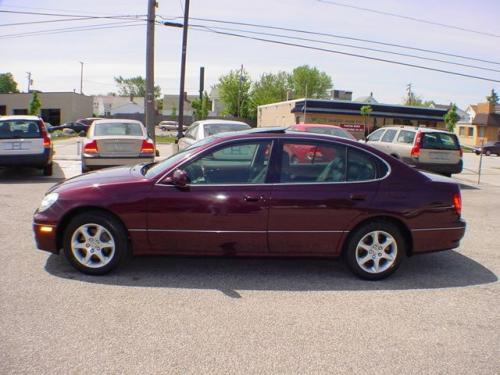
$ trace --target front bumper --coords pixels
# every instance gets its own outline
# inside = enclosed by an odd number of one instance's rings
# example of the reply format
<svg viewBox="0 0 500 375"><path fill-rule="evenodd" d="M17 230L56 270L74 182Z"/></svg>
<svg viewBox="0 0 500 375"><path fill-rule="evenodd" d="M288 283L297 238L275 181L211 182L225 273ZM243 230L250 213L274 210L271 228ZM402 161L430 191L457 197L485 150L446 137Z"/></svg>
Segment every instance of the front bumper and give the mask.
<svg viewBox="0 0 500 375"><path fill-rule="evenodd" d="M57 228L55 224L47 224L39 223L35 221L33 224L33 229L36 245L38 249L58 254L59 250L57 244Z"/></svg>

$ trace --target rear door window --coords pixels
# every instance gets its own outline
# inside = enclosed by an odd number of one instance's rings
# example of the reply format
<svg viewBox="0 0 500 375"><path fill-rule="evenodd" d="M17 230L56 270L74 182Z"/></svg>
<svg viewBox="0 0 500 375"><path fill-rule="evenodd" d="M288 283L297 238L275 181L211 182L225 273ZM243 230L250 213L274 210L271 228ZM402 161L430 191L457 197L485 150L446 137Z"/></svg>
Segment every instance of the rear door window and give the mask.
<svg viewBox="0 0 500 375"><path fill-rule="evenodd" d="M411 144L413 144L415 137L415 131L401 130L398 135L397 140L398 143Z"/></svg>
<svg viewBox="0 0 500 375"><path fill-rule="evenodd" d="M26 120L16 120L10 121L0 121L0 139L11 139L34 138L41 138L42 136L39 126L38 121Z"/></svg>
<svg viewBox="0 0 500 375"><path fill-rule="evenodd" d="M392 142L394 139L397 132L397 130L393 129L388 129L385 133L381 139L382 142Z"/></svg>
<svg viewBox="0 0 500 375"><path fill-rule="evenodd" d="M457 137L453 134L434 132L436 133L431 132L427 133L423 133L421 144L421 148L426 149L449 150L459 150L460 148L459 143Z"/></svg>

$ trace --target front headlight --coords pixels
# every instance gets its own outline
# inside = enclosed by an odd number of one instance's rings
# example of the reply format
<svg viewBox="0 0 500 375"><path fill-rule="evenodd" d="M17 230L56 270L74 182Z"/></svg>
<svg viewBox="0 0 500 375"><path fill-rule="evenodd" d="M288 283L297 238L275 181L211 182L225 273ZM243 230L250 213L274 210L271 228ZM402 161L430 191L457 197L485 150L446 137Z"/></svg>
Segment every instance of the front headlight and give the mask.
<svg viewBox="0 0 500 375"><path fill-rule="evenodd" d="M46 210L54 204L57 200L59 196L59 194L57 193L50 193L44 197L38 209L38 212L42 212Z"/></svg>

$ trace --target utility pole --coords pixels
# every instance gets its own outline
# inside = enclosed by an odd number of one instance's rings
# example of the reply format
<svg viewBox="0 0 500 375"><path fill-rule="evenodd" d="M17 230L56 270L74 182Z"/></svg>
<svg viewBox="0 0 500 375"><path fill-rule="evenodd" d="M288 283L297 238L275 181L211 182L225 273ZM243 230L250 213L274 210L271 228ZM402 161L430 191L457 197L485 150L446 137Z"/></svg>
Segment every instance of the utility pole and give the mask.
<svg viewBox="0 0 500 375"><path fill-rule="evenodd" d="M238 87L237 104L237 117L240 118L240 113L241 101L240 96L241 98L241 88L243 76L243 65L242 63L240 70L239 83Z"/></svg>
<svg viewBox="0 0 500 375"><path fill-rule="evenodd" d="M184 12L183 35L182 43L181 64L180 91L179 89L179 106L178 121L177 138L177 142L183 135L184 108L184 99L185 95L184 91L185 85L185 74L186 56L187 44L188 30L189 14L189 10L190 0L185 0Z"/></svg>
<svg viewBox="0 0 500 375"><path fill-rule="evenodd" d="M31 76L32 76L31 72L27 72L28 81L28 85L27 92L29 93L31 88L32 82Z"/></svg>
<svg viewBox="0 0 500 375"><path fill-rule="evenodd" d="M200 67L200 75L199 92L199 98L201 102L203 100L204 84L204 75L205 69L204 67Z"/></svg>
<svg viewBox="0 0 500 375"><path fill-rule="evenodd" d="M154 122L155 118L154 97L154 42L155 20L155 9L157 4L155 0L148 0L147 32L146 39L146 95L144 99L145 119L145 123L149 137L155 142L155 126Z"/></svg>
<svg viewBox="0 0 500 375"><path fill-rule="evenodd" d="M83 94L83 64L84 64L81 60L80 62L81 66L80 79L80 94Z"/></svg>

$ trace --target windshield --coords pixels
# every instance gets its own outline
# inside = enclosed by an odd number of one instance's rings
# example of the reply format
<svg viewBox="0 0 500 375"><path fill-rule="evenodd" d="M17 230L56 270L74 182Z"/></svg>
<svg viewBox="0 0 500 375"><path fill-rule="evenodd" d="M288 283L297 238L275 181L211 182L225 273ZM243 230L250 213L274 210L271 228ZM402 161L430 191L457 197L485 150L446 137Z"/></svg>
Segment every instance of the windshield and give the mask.
<svg viewBox="0 0 500 375"><path fill-rule="evenodd" d="M143 136L143 132L142 127L139 123L99 123L95 125L94 134L96 136Z"/></svg>
<svg viewBox="0 0 500 375"><path fill-rule="evenodd" d="M37 121L33 120L6 120L4 121L0 121L0 139L8 139L31 138L42 138L40 131L39 126Z"/></svg>
<svg viewBox="0 0 500 375"><path fill-rule="evenodd" d="M250 126L246 124L232 123L228 123L226 124L209 124L205 125L204 129L205 133L205 136L211 136L220 133L225 132L229 132L245 130L250 129Z"/></svg>

